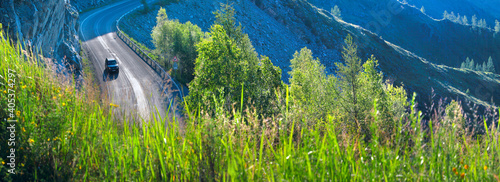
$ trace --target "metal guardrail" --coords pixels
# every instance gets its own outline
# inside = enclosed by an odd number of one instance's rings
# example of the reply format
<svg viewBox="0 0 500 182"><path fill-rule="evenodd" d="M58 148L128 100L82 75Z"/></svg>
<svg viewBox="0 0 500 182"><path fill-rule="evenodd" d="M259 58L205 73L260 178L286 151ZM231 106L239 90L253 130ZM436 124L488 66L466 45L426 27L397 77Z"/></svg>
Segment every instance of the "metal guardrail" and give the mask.
<svg viewBox="0 0 500 182"><path fill-rule="evenodd" d="M140 5L121 16L117 21L116 25L117 31L117 36L122 40L146 63L162 78L162 81L168 79L172 80L172 82L179 92L179 95L181 99L182 102L183 100L182 91L180 88L172 78L156 61L146 54L147 53L143 50L127 37L119 27L120 20L125 16L134 11L138 8L142 7L144 5ZM161 84L163 90L166 92L162 85L166 84L165 83ZM172 100L171 98L168 99Z"/></svg>

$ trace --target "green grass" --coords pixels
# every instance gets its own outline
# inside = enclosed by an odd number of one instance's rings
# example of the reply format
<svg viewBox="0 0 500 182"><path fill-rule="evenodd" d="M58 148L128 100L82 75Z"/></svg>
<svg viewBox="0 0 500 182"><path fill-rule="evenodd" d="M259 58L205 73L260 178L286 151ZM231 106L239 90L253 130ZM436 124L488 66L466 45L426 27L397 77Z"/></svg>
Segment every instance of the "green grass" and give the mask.
<svg viewBox="0 0 500 182"><path fill-rule="evenodd" d="M230 113L218 108L215 117L209 117L193 108L186 108L185 125L181 127L176 118L151 121L141 127L138 122L127 118L116 118L113 113L117 106L111 103L99 103L97 89L90 84L84 84L81 89L76 89L72 84L59 80L47 61L24 56L20 47L13 47L3 35L0 44L0 75L7 78L10 68L16 72L13 76L16 80L13 90L16 95L15 119L19 120L16 126L16 169L17 175L7 175L8 165L0 165L0 177L5 180L22 181L195 181L203 180L210 181L323 181L327 180L340 181L420 181L457 181L461 180L482 181L496 181L500 173L500 132L498 127L485 125L486 134L473 137L460 126L459 117L430 122L429 128L422 128L420 114L413 110L396 125L392 134L382 133L377 123L384 122L377 119L377 111L372 111L373 123L370 128L375 136L366 144L362 137L349 134L343 126L340 119L332 116L309 125L292 117L293 106L289 104L288 89L280 99L283 112L274 118L260 119L249 111L242 115L239 107ZM2 119L8 117L7 102L8 83L0 86L0 100L2 125L0 129L1 161L7 163L6 124ZM388 136L392 139L388 141L381 139ZM1 83L8 82L1 78Z"/></svg>

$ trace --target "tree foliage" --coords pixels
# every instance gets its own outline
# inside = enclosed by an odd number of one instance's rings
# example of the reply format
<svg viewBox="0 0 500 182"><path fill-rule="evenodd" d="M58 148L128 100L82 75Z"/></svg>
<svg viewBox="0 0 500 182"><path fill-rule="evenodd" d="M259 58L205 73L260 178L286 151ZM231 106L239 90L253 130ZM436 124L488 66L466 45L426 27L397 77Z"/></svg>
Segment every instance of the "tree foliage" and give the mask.
<svg viewBox="0 0 500 182"><path fill-rule="evenodd" d="M324 67L318 59L314 59L310 50L304 47L300 52L295 53L291 63L292 68L290 82L294 111L292 112L305 121L320 120L328 115L332 115L352 132L359 132L359 134L366 134L367 138L370 138L370 132L368 128L373 120L369 118L371 109L376 109L379 113L379 124L386 132L392 132L394 122L403 115L406 106L408 105L406 91L401 87L397 87L383 81L383 74L377 71L378 63L374 56L370 57L363 65L357 54L357 47L350 35L348 35L345 41L345 45L342 54L345 63L336 63L337 69L335 75L326 75ZM374 102L378 102L376 108L374 108Z"/></svg>
<svg viewBox="0 0 500 182"><path fill-rule="evenodd" d="M336 5L331 9L331 14L335 16L336 16L336 17L341 19L342 18L341 13L341 12L340 8Z"/></svg>
<svg viewBox="0 0 500 182"><path fill-rule="evenodd" d="M477 26L478 24L477 20L477 16L474 14L471 19L472 26Z"/></svg>
<svg viewBox="0 0 500 182"><path fill-rule="evenodd" d="M469 57L467 57L465 61L461 63L461 69L468 69L476 71L488 72L495 73L496 70L495 69L492 59L490 55L487 62L483 62L482 64L479 63L475 64L474 60L469 59Z"/></svg>
<svg viewBox="0 0 500 182"><path fill-rule="evenodd" d="M337 83L339 105L344 116L350 124L356 126L350 128L357 128L358 131L370 138L370 133L369 128L372 122L381 122L377 124L385 131L389 133L393 131L394 122L401 118L408 104L406 91L402 87L398 87L383 81L383 74L375 69L378 67L378 60L372 55L363 65L357 54L357 47L350 35L346 37L342 55L345 63L336 63L337 69L336 73L338 78ZM375 109L379 112L378 120L369 119L369 113L371 109Z"/></svg>
<svg viewBox="0 0 500 182"><path fill-rule="evenodd" d="M329 110L333 109L334 103L331 98L335 88L327 88L327 86L332 84L333 77L326 77L325 67L320 63L319 59L314 59L311 50L304 48L301 51L294 54L294 58L290 61L292 70L289 73L290 77L291 96L296 106L300 112L295 113L302 116L308 121L312 120L311 118L319 119L324 118Z"/></svg>
<svg viewBox="0 0 500 182"><path fill-rule="evenodd" d="M210 29L210 38L202 41L197 45L198 57L195 64L195 77L189 85L190 93L186 99L192 108L197 108L215 114L215 110L209 110L212 108L222 107L226 110L230 110L232 105L249 107L251 102L261 114L274 111L270 100L275 97L275 89L281 87L281 70L273 65L267 57L258 58L247 35L243 33L240 26L236 26L234 15L234 9L227 5L223 5L222 10L215 13L217 19Z"/></svg>
<svg viewBox="0 0 500 182"><path fill-rule="evenodd" d="M499 33L500 31L500 22L497 20L495 20L495 29L494 27L495 33Z"/></svg>
<svg viewBox="0 0 500 182"><path fill-rule="evenodd" d="M169 63L176 55L179 61L179 69L180 74L177 79L187 82L191 81L194 77L194 63L197 56L196 45L198 43L203 39L207 38L208 34L204 33L199 27L189 22L181 23L177 20L169 20L167 15L165 9L161 8L158 12L157 19L157 24L153 29L151 36L156 47L156 52L163 58L165 63Z"/></svg>

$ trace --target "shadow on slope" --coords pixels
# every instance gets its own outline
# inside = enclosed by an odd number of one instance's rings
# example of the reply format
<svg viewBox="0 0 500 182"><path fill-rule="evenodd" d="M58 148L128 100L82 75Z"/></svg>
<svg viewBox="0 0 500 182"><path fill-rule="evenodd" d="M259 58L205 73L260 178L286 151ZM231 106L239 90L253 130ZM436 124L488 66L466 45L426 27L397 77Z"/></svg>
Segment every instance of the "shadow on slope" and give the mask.
<svg viewBox="0 0 500 182"><path fill-rule="evenodd" d="M463 70L446 66L434 64L421 57L418 56L411 52L384 40L379 36L356 25L350 24L331 16L327 11L315 7L303 0L285 0L281 2L264 2L260 7L263 9L270 9L274 12L282 14L274 17L286 17L293 22L287 24L288 28L303 31L309 31L318 36L321 40L329 49L333 49L340 52L342 47L341 40L349 34L352 34L358 44L361 44L359 51L363 61L373 53L379 60L380 66L386 78L397 83L403 83L409 92L418 92L421 96L419 99L421 103L429 96L434 88L437 96L469 101L484 106L490 106L494 103L500 103L500 98L495 98L496 95L500 95L500 75ZM283 6L289 7L289 9L284 8Z"/></svg>
<svg viewBox="0 0 500 182"><path fill-rule="evenodd" d="M487 61L488 57L491 56L495 62L495 67L500 68L500 51L495 51L500 49L500 35L494 36L492 31L475 27L458 24L447 20L436 20L424 14L418 9L412 6L402 4L395 0L382 0L378 1L360 0L355 1L343 0L335 1L342 11L342 15L346 21L359 25L381 36L385 39L410 51L436 64L443 64L454 67L460 67L460 65L468 56L480 63ZM313 5L329 10L331 6L336 5L332 2L326 2L315 0L309 0ZM464 1L461 5L458 1L453 7L474 7L471 5L467 6L468 2ZM441 1L432 1L437 6L446 6L448 3ZM490 28L493 24L490 20L489 24ZM468 16L470 25L471 20L470 16ZM325 11L328 16L329 12Z"/></svg>

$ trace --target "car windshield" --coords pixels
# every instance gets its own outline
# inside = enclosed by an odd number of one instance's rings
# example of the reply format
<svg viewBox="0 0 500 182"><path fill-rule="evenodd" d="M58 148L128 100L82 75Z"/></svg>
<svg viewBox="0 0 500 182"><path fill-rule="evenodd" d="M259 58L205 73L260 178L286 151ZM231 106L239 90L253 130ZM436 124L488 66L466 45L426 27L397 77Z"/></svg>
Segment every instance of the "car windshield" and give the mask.
<svg viewBox="0 0 500 182"><path fill-rule="evenodd" d="M115 65L116 64L116 60L108 60L108 65Z"/></svg>

